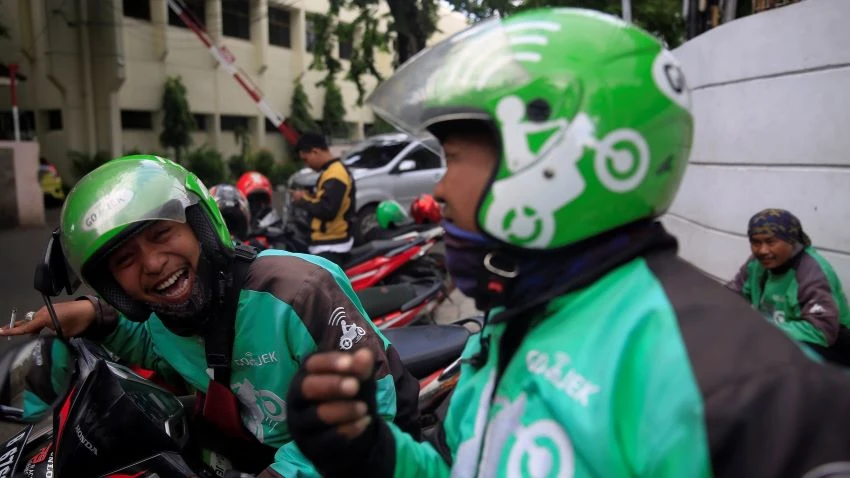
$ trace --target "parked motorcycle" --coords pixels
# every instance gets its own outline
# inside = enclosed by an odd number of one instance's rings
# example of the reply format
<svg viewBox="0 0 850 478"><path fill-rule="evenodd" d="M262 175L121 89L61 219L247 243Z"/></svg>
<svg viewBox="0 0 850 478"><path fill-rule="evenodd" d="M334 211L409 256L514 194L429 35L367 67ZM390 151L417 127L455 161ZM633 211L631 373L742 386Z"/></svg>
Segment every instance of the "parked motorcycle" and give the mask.
<svg viewBox="0 0 850 478"><path fill-rule="evenodd" d="M48 246L47 252L36 270L35 287L43 295L57 336L38 336L18 345L0 357L0 420L27 424L0 447L0 476L52 477L57 476L140 477L168 476L181 477L248 476L231 469L226 456L203 447L193 436L184 402L172 393L135 373L100 346L84 338L65 338L50 300L64 291L71 295L81 282L68 268L58 248ZM477 319L468 319L457 324L395 329L386 332L407 367L420 381L420 406L423 426L433 425L435 411L455 386L459 369L459 357L470 333L464 325L470 321L480 323ZM36 366L49 371L49 380L33 380L30 372ZM52 414L54 424L35 430L36 424Z"/></svg>
<svg viewBox="0 0 850 478"><path fill-rule="evenodd" d="M140 376L113 358L108 351L87 339L73 338L66 341L54 336L39 336L6 353L0 360L0 420L27 424L0 448L0 476L26 476L30 478L93 476L103 477L196 476L203 478L222 476L229 463L228 456L205 448L193 438L188 411L179 397ZM420 403L422 425L427 428L435 424L434 411L455 386L459 369L459 356L470 333L463 325L430 325L421 327L397 329L387 332L389 340L396 345L404 363L421 382ZM51 381L61 389L56 401L35 414L25 408L31 408L35 389L42 385L28 379L27 374L32 367L46 361L56 364L68 359L69 368L51 367ZM53 425L37 430L35 424L53 413Z"/></svg>

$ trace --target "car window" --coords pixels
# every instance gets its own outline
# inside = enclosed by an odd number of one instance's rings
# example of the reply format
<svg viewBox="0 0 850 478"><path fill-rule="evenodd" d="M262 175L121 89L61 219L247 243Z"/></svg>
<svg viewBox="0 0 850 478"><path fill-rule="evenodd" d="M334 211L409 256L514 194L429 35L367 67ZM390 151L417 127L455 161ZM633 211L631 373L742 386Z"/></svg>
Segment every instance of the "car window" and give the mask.
<svg viewBox="0 0 850 478"><path fill-rule="evenodd" d="M437 169L442 167L441 157L425 147L420 146L415 149L406 155L404 159L414 160L416 164L415 170Z"/></svg>
<svg viewBox="0 0 850 478"><path fill-rule="evenodd" d="M351 168L358 168L373 169L385 166L403 150L410 143L406 142L400 142L396 143L386 143L380 144L370 143L349 153L343 158L342 162Z"/></svg>

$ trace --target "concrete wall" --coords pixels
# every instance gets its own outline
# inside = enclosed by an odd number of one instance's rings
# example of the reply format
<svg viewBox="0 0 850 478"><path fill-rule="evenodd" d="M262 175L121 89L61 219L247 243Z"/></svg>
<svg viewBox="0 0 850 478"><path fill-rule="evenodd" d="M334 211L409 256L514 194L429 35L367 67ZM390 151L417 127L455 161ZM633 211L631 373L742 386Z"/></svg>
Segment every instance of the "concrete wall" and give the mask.
<svg viewBox="0 0 850 478"><path fill-rule="evenodd" d="M748 218L766 206L785 208L797 215L818 249L829 260L841 278L845 291L850 293L850 28L850 2L843 0L812 0L750 16L713 29L675 50L693 90L693 109L696 119L696 131L690 165L676 201L663 221L680 240L681 255L708 273L723 280L729 280L750 253L745 235Z"/></svg>
<svg viewBox="0 0 850 478"><path fill-rule="evenodd" d="M0 141L0 184L2 192L0 196L0 227L31 226L43 226L45 223L43 194L38 179L39 157L39 143L27 141L16 142L12 141Z"/></svg>

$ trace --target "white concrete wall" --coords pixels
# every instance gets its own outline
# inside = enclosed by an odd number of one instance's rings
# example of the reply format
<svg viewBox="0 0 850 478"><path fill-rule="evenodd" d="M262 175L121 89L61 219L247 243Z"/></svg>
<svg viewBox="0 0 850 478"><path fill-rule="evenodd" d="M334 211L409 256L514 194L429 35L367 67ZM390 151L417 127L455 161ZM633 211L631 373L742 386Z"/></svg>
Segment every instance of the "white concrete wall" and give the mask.
<svg viewBox="0 0 850 478"><path fill-rule="evenodd" d="M709 31L674 51L682 63L693 93L693 110L697 122L691 162L676 200L663 221L680 240L681 256L722 281L730 279L749 254L746 230L748 220L756 211L768 207L786 208L798 216L811 239L839 274L846 293L850 293L850 28L850 0L810 0L741 19Z"/></svg>

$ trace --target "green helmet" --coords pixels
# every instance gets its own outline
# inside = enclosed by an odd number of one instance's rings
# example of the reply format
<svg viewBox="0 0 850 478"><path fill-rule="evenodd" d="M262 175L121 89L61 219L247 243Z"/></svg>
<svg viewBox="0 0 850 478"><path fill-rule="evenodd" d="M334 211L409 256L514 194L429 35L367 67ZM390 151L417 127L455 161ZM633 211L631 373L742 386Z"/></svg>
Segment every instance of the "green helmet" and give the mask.
<svg viewBox="0 0 850 478"><path fill-rule="evenodd" d="M393 226L399 226L409 221L409 215L401 205L396 200L385 200L378 204L376 212L376 217L378 225L383 229L387 229Z"/></svg>
<svg viewBox="0 0 850 478"><path fill-rule="evenodd" d="M453 121L482 121L498 136L502 153L476 211L478 226L486 235L508 246L536 250L558 249L637 220L661 215L672 202L686 167L693 133L690 96L677 60L654 36L613 16L589 10L564 8L528 10L510 17L482 22L441 42L411 59L369 97L369 104L378 115L414 136L428 131L439 137L451 132Z"/></svg>
<svg viewBox="0 0 850 478"><path fill-rule="evenodd" d="M197 176L170 160L150 155L135 155L109 161L83 177L70 192L62 210L60 227L62 248L70 266L96 291L108 302L132 320L146 320L151 312L146 305L127 296L108 271L104 271L106 256L120 244L154 220L171 220L190 224L200 242L203 251L214 265L222 265L231 254L233 247L228 230L215 202Z"/></svg>

